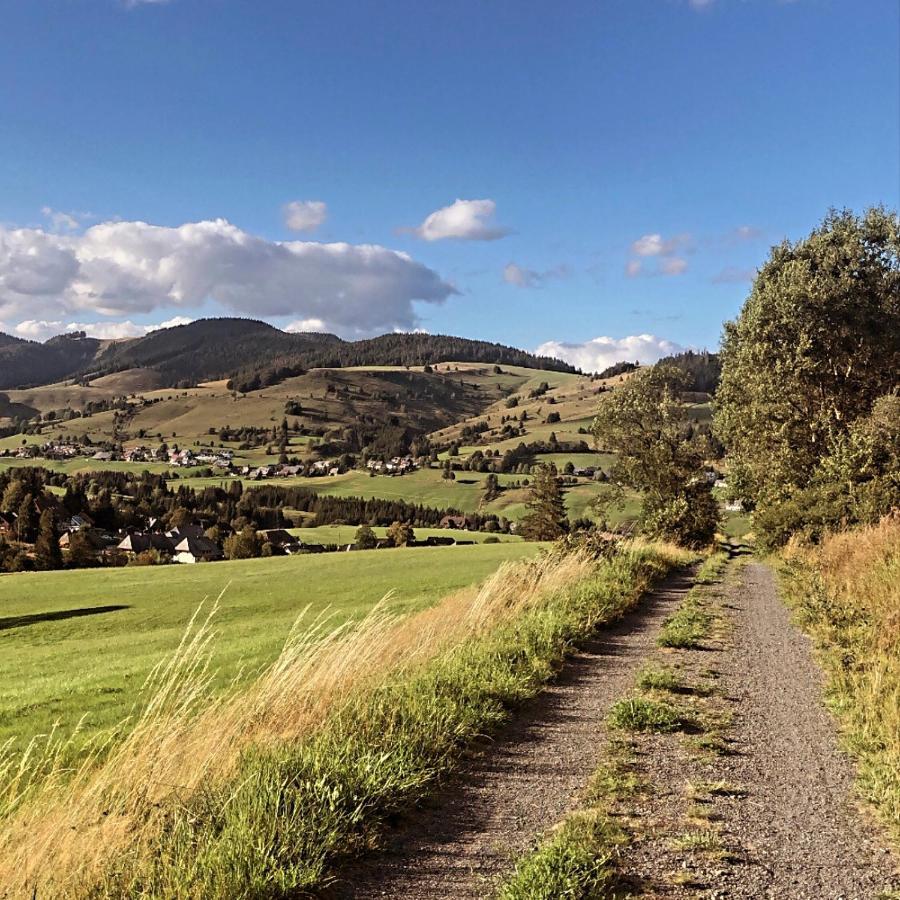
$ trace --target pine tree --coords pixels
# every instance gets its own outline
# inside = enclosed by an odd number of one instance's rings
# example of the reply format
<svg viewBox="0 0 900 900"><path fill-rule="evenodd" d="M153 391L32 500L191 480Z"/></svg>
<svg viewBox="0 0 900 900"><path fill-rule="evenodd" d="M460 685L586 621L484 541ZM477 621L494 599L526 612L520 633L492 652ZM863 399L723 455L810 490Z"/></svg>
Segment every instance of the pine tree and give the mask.
<svg viewBox="0 0 900 900"><path fill-rule="evenodd" d="M58 569L62 567L62 554L58 543L56 515L48 508L41 515L34 550L37 569L46 570Z"/></svg>
<svg viewBox="0 0 900 900"><path fill-rule="evenodd" d="M520 525L519 532L528 540L556 540L568 531L568 523L565 506L555 466L551 464L547 466L540 466L535 474L530 497L526 504L527 512Z"/></svg>
<svg viewBox="0 0 900 900"><path fill-rule="evenodd" d="M36 527L34 503L34 496L30 493L26 493L19 506L17 513L16 527L19 541L30 543L33 539Z"/></svg>

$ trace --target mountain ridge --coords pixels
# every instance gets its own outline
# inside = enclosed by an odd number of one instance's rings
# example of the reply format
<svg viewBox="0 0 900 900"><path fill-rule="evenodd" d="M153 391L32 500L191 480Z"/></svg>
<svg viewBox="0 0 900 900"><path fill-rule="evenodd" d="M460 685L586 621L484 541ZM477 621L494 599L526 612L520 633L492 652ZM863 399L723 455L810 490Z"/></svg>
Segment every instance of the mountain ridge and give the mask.
<svg viewBox="0 0 900 900"><path fill-rule="evenodd" d="M420 365L452 361L494 363L573 373L575 368L560 360L536 355L508 345L453 336L418 333L395 333L354 341L344 340L333 334L309 332L290 333L258 320L219 316L154 331L144 336L113 342L87 337L84 332L58 335L41 344L0 332L0 390L30 387L66 379L95 378L126 369L143 368L161 373L167 385L173 387L226 378L248 383L270 384L309 368L336 368L365 365Z"/></svg>

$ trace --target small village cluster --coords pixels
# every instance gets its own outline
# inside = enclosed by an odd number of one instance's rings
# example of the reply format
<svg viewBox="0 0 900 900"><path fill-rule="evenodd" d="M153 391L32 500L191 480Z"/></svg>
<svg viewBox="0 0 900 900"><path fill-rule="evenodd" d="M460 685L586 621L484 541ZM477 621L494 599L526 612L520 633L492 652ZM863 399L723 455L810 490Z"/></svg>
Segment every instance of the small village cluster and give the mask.
<svg viewBox="0 0 900 900"><path fill-rule="evenodd" d="M51 441L40 445L23 446L14 451L4 450L0 456L27 459L67 460L83 458L99 462L154 463L165 463L174 468L211 467L225 476L262 480L275 478L336 476L347 470L339 459L325 459L304 463L275 463L256 466L235 464L235 455L232 449L209 447L181 448L177 445L168 446L164 444L155 448L140 445L121 449L99 449L91 445L74 442ZM404 475L420 468L420 462L410 455L400 457L396 456L388 460L372 459L367 461L366 468L371 474L390 476Z"/></svg>
<svg viewBox="0 0 900 900"><path fill-rule="evenodd" d="M34 513L38 516L48 510L54 513L60 551L71 553L77 552L77 565L93 564L118 565L139 562L190 564L228 559L227 539L233 532L220 526L208 528L201 524L190 522L168 529L157 519L151 518L141 527L133 527L114 532L99 527L86 512L68 514L57 497L51 494L45 494L34 500ZM245 555L273 556L389 548L397 545L389 538L378 538L365 547L354 543L320 543L304 541L284 528L254 530L251 526L250 531L256 550ZM18 514L0 512L0 539L15 541L20 540ZM440 522L440 528L461 531L477 530L477 523L473 518L463 515L446 515ZM432 536L419 542L410 536L405 546L443 546L475 542L448 535Z"/></svg>

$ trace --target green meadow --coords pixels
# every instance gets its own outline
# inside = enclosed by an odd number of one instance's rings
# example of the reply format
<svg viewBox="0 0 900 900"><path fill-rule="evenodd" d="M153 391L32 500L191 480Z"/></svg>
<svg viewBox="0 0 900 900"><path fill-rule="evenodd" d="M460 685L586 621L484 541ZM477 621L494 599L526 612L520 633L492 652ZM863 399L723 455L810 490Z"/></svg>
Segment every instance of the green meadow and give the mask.
<svg viewBox="0 0 900 900"><path fill-rule="evenodd" d="M326 611L334 624L365 615L383 596L393 591L391 607L401 613L428 605L446 594L482 580L506 560L516 560L537 552L539 544L507 542L477 546L386 550L341 554L306 555L196 565L27 573L0 576L0 745L11 738L18 747L58 723L64 733L72 730L83 716L82 728L89 734L114 725L129 714L152 667L176 648L194 612L203 604L205 614L224 590L216 613L212 665L216 684L222 687L274 660L293 624L308 606L304 622Z"/></svg>
<svg viewBox="0 0 900 900"><path fill-rule="evenodd" d="M346 544L354 542L359 525L324 525L326 526L293 528L289 530L303 541L309 543L334 544ZM471 541L477 543L491 542L523 542L521 536L506 534L491 534L484 532L465 531L450 529L416 527L414 531L416 540L424 540L430 537L448 537L463 541ZM383 526L373 526L373 530L377 537L385 537L388 529Z"/></svg>

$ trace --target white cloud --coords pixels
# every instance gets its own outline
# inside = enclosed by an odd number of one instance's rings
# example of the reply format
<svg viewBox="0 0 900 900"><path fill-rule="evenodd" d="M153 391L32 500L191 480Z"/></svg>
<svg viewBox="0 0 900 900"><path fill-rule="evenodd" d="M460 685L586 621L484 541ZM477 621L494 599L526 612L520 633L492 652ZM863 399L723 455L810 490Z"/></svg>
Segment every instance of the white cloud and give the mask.
<svg viewBox="0 0 900 900"><path fill-rule="evenodd" d="M307 232L313 231L323 223L327 216L327 205L324 201L312 200L308 201L293 201L286 204L283 209L285 225L291 230Z"/></svg>
<svg viewBox="0 0 900 900"><path fill-rule="evenodd" d="M304 332L323 332L327 330L323 320L316 318L310 318L308 319L296 320L289 323L284 329L287 332L293 333Z"/></svg>
<svg viewBox="0 0 900 900"><path fill-rule="evenodd" d="M157 330L188 324L195 320L184 316L177 316L158 324L140 325L129 320L121 321L106 321L86 323L80 322L65 322L57 320L25 320L15 325L13 330L18 336L32 340L41 341L62 333L84 331L88 336L106 340L143 336Z"/></svg>
<svg viewBox="0 0 900 900"><path fill-rule="evenodd" d="M145 326L148 333L153 331L185 325L191 324L194 320L193 318L184 316L175 316L156 325Z"/></svg>
<svg viewBox="0 0 900 900"><path fill-rule="evenodd" d="M669 256L690 245L691 237L687 234L682 234L666 239L658 232L644 235L632 243L631 250L634 255L642 257Z"/></svg>
<svg viewBox="0 0 900 900"><path fill-rule="evenodd" d="M13 330L17 336L31 340L43 341L47 338L60 333L64 330L64 324L60 321L32 320L25 320L15 325Z"/></svg>
<svg viewBox="0 0 900 900"><path fill-rule="evenodd" d="M539 271L522 267L515 263L511 262L503 269L503 280L507 283L522 288L534 288L541 287L549 280L557 278L566 278L569 274L569 267L561 265L549 270Z"/></svg>
<svg viewBox="0 0 900 900"><path fill-rule="evenodd" d="M619 339L603 336L581 343L550 341L541 344L536 350L536 354L554 357L565 361L587 372L598 372L620 361L637 361L643 364L653 363L665 356L680 352L684 349L681 345L663 338L648 334L626 336Z"/></svg>
<svg viewBox="0 0 900 900"><path fill-rule="evenodd" d="M501 238L508 234L510 230L498 226L493 223L496 207L495 201L488 199L464 200L459 198L452 204L437 210L428 215L421 225L412 232L425 241L433 241L445 239L488 241Z"/></svg>
<svg viewBox="0 0 900 900"><path fill-rule="evenodd" d="M69 316L129 317L166 309L196 309L210 300L234 314L259 317L293 316L324 321L328 330L358 334L414 327L419 324L413 302L440 303L457 292L453 286L406 254L380 246L295 241L271 242L249 234L222 219L165 227L139 222L108 222L95 225L81 234L54 234L35 228L0 229L0 316L66 321Z"/></svg>
<svg viewBox="0 0 900 900"><path fill-rule="evenodd" d="M661 275L668 276L682 274L688 267L687 261L682 257L674 255L681 251L690 249L692 242L691 235L685 233L666 238L660 233L648 233L635 240L630 247L632 258L626 263L626 276L633 278L642 275ZM644 264L643 260L657 258L657 264L648 269Z"/></svg>

